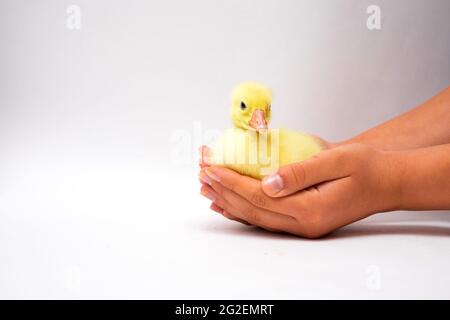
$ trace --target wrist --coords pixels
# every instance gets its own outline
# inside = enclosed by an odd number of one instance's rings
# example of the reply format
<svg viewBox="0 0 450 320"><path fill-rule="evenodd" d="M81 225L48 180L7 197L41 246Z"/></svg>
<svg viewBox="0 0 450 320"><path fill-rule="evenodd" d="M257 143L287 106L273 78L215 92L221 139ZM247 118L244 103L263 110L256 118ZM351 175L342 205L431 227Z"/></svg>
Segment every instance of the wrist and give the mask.
<svg viewBox="0 0 450 320"><path fill-rule="evenodd" d="M328 146L331 148L341 147L342 146L349 145L357 143L357 144L372 145L366 141L359 136L356 136L349 139L344 140L335 142L328 142Z"/></svg>
<svg viewBox="0 0 450 320"><path fill-rule="evenodd" d="M384 138L380 135L375 135L367 133L363 133L349 139L333 143L329 143L335 147L352 144L358 143L359 144L363 144L378 149L376 150L390 151L399 150L398 148L390 144L389 139Z"/></svg>
<svg viewBox="0 0 450 320"><path fill-rule="evenodd" d="M328 148L330 149L339 147L344 146L350 144L352 144L351 140L344 140L346 141L332 142L328 142L326 143L327 147Z"/></svg>
<svg viewBox="0 0 450 320"><path fill-rule="evenodd" d="M405 172L405 156L403 152L397 151L380 151L382 155L380 163L381 168L376 171L382 172L382 191L383 197L382 201L383 207L381 211L392 211L401 210L404 206L404 202L403 198L404 190L403 191L404 183L403 183Z"/></svg>
<svg viewBox="0 0 450 320"><path fill-rule="evenodd" d="M440 210L450 209L450 199L448 195L450 194L450 145L441 145L427 148L407 150L403 151L391 152L393 167L395 172L391 174L395 176L395 187L397 194L396 209L407 210Z"/></svg>

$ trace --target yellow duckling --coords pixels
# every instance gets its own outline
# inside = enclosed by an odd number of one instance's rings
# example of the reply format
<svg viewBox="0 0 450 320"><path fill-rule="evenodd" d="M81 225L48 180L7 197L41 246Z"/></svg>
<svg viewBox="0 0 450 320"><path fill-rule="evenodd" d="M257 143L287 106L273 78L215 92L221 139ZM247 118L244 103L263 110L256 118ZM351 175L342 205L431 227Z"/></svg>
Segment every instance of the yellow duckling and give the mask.
<svg viewBox="0 0 450 320"><path fill-rule="evenodd" d="M260 180L265 176L274 172L281 166L305 160L318 153L325 148L324 143L317 138L303 133L285 129L267 129L271 116L272 93L270 89L258 83L249 82L240 84L232 91L231 108L231 116L233 127L225 131L206 152L202 147L202 162L213 165L222 165L243 174Z"/></svg>

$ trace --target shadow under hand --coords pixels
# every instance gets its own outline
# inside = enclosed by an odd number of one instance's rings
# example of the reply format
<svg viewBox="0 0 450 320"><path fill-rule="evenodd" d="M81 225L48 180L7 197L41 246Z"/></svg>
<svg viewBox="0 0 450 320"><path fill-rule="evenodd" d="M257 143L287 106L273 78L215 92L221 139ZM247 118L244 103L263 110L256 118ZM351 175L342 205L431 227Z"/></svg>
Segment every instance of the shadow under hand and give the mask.
<svg viewBox="0 0 450 320"><path fill-rule="evenodd" d="M289 240L287 239L296 240L302 240L302 238L297 237L297 236L285 233L277 233L268 231L261 228L249 225L245 225L241 223L232 221L226 221L221 222L204 224L201 225L201 229L205 231L216 233L226 234L236 236L262 237L263 238L272 239Z"/></svg>
<svg viewBox="0 0 450 320"><path fill-rule="evenodd" d="M261 237L269 239L288 240L297 240L320 241L334 240L351 238L376 236L403 235L437 237L450 237L450 226L422 225L408 223L390 222L371 222L357 223L344 227L333 232L322 238L315 240L311 240L299 237L291 234L270 232L257 227L244 225L236 222L223 221L214 223L202 224L201 229L209 232L227 234L237 236Z"/></svg>
<svg viewBox="0 0 450 320"><path fill-rule="evenodd" d="M359 237L395 235L427 236L436 237L450 237L450 227L425 225L397 224L390 224L384 223L380 224L366 223L367 224L355 225L351 225L335 231L322 239L339 239L353 237Z"/></svg>

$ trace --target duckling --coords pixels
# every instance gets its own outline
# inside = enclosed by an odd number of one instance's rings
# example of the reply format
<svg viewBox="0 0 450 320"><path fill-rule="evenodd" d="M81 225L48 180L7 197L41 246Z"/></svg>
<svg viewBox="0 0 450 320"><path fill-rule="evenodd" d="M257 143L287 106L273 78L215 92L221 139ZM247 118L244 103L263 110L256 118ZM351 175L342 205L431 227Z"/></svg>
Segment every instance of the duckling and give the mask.
<svg viewBox="0 0 450 320"><path fill-rule="evenodd" d="M225 130L210 147L201 148L201 157L200 164L217 165L222 165L243 174L260 180L265 176L277 171L279 167L308 159L326 148L325 142L315 137L304 133L286 129L268 129L271 116L272 93L270 89L261 84L253 82L247 82L239 85L232 91L231 100L231 119L234 127Z"/></svg>

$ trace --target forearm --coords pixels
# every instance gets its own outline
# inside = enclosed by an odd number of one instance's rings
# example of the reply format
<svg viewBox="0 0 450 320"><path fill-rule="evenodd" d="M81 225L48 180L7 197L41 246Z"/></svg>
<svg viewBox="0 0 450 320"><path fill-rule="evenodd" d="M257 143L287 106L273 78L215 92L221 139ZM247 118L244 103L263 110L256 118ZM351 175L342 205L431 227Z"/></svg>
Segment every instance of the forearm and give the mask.
<svg viewBox="0 0 450 320"><path fill-rule="evenodd" d="M450 144L442 145L414 150L402 151L392 153L396 168L399 196L397 208L403 210L441 210L450 209Z"/></svg>
<svg viewBox="0 0 450 320"><path fill-rule="evenodd" d="M359 143L368 144L380 149L387 150L405 150L443 144L450 143L450 87L449 87L431 99L419 106L393 119L375 127L349 140L338 144Z"/></svg>

